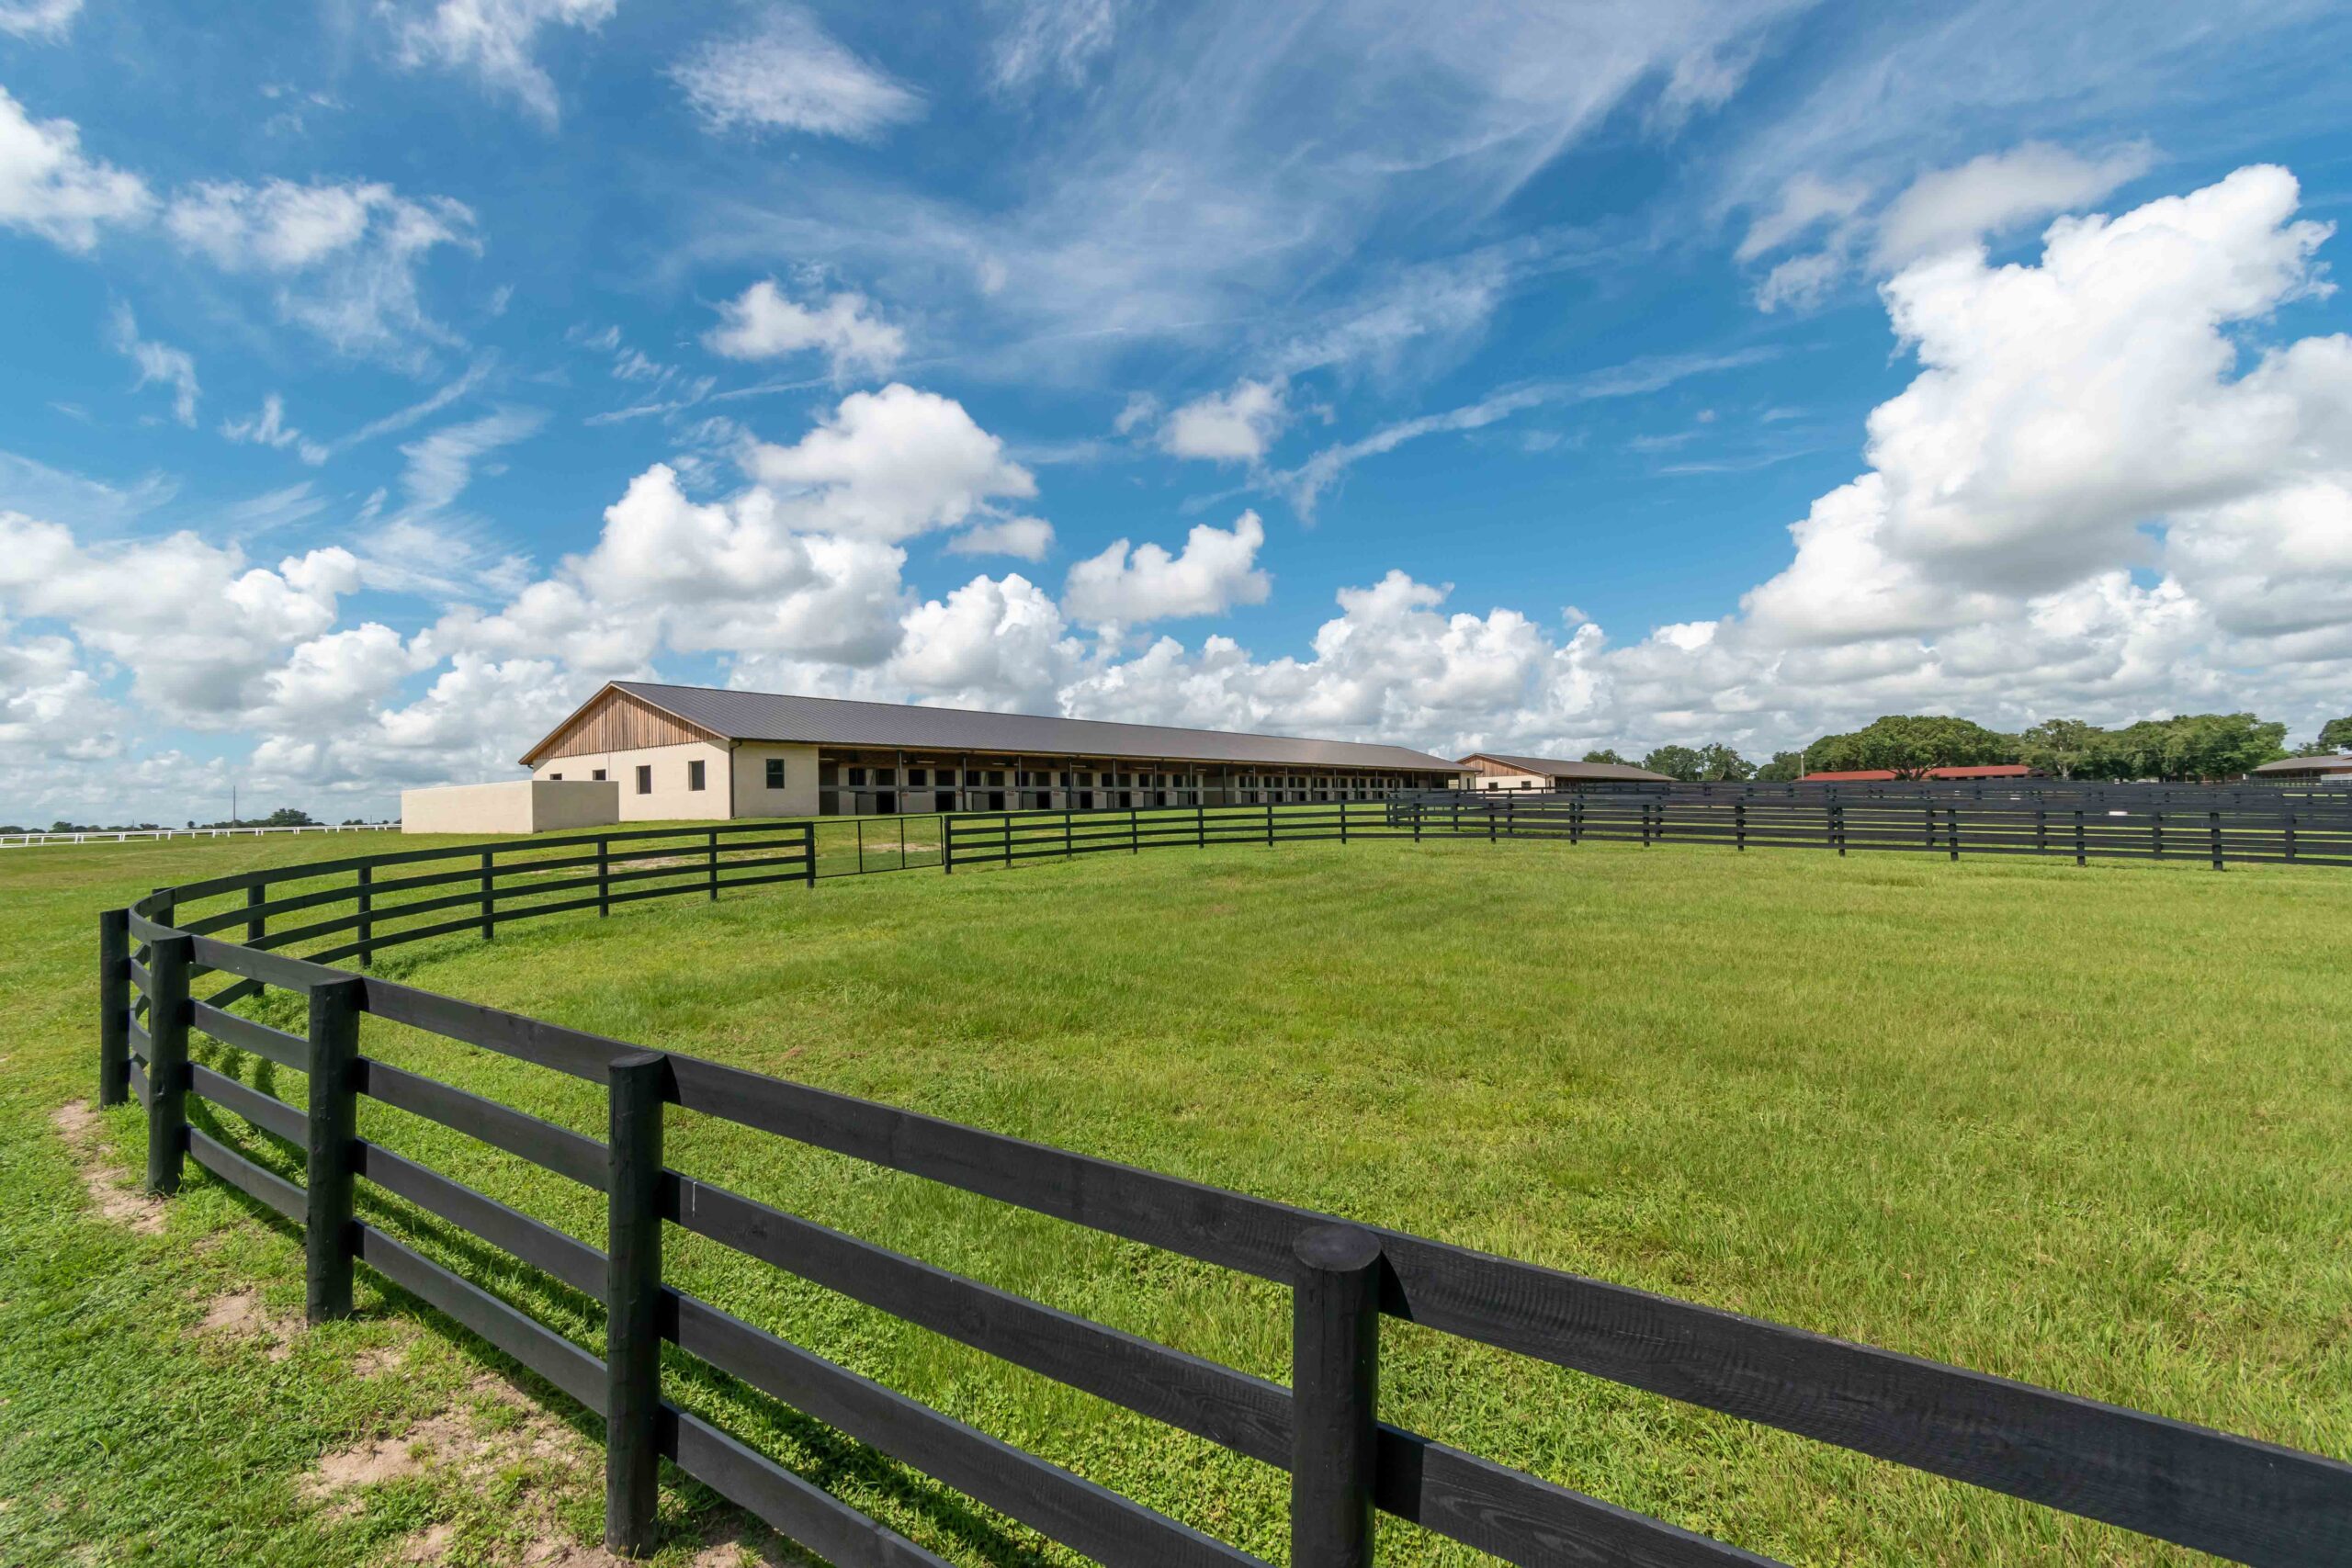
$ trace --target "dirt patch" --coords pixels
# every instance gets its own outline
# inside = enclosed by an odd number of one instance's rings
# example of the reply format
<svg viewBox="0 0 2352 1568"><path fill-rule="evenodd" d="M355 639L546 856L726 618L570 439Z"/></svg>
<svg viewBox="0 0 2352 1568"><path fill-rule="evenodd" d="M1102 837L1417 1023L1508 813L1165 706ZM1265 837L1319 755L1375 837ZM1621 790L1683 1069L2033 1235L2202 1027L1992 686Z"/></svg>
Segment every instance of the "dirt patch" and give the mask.
<svg viewBox="0 0 2352 1568"><path fill-rule="evenodd" d="M397 1370L406 1362L406 1351L398 1346L364 1350L353 1359L352 1369L355 1376L363 1379L371 1379Z"/></svg>
<svg viewBox="0 0 2352 1568"><path fill-rule="evenodd" d="M421 1419L397 1437L376 1439L325 1454L297 1488L307 1500L327 1505L331 1515L348 1516L364 1510L366 1489L435 1471L446 1472L459 1490L473 1490L492 1479L525 1466L543 1472L536 1481L561 1483L585 1469L588 1447L578 1435L500 1380L486 1375L471 1382L468 1390L500 1407L492 1413L474 1404ZM434 1562L451 1537L430 1530L410 1539L407 1548L413 1561ZM565 1558L525 1553L524 1562L603 1563L605 1557ZM548 1542L571 1550L569 1539L548 1535ZM397 1350L365 1353L399 1357Z"/></svg>
<svg viewBox="0 0 2352 1568"><path fill-rule="evenodd" d="M131 1185L127 1173L107 1163L98 1145L100 1121L95 1111L78 1100L59 1107L51 1112L51 1122L64 1142L85 1187L101 1217L142 1235L159 1235L164 1227L166 1210L164 1201Z"/></svg>
<svg viewBox="0 0 2352 1568"><path fill-rule="evenodd" d="M205 1315L195 1332L235 1338L266 1341L267 1359L274 1362L286 1360L291 1354L291 1342L300 1325L292 1317L268 1312L258 1291L247 1288L215 1298L208 1304Z"/></svg>

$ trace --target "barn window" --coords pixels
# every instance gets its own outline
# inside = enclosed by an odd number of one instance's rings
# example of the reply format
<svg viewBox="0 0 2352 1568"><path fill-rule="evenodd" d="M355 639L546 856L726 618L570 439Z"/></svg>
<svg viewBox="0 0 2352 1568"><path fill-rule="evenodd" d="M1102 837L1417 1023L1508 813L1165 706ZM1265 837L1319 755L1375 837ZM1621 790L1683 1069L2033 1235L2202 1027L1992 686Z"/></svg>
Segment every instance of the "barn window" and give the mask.
<svg viewBox="0 0 2352 1568"><path fill-rule="evenodd" d="M607 777L606 770L599 768L593 771L591 778L594 781L605 781Z"/></svg>
<svg viewBox="0 0 2352 1568"><path fill-rule="evenodd" d="M636 793L642 795L650 794L652 786L652 769L650 765L638 765L635 771Z"/></svg>
<svg viewBox="0 0 2352 1568"><path fill-rule="evenodd" d="M706 762L701 760L690 760L688 766L688 786L691 791L703 791L706 785Z"/></svg>
<svg viewBox="0 0 2352 1568"><path fill-rule="evenodd" d="M783 789L786 785L786 764L784 759L772 757L765 760L765 787L772 789Z"/></svg>

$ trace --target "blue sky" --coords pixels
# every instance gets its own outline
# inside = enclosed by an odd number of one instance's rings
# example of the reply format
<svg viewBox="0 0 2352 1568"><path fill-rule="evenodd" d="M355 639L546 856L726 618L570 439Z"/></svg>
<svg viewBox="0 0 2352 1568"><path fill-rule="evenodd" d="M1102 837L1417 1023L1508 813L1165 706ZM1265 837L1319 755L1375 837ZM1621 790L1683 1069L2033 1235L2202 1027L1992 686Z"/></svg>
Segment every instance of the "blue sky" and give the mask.
<svg viewBox="0 0 2352 1568"><path fill-rule="evenodd" d="M1999 724L2252 705L2306 734L2352 703L2352 369L2330 267L2352 171L2340 69L2352 23L2327 6L1175 6L1080 0L891 6L476 0L234 8L0 1L0 818L219 816L230 787L334 816L383 812L404 784L493 776L600 679L622 675L1549 753L1720 738L1759 755L1883 711L1957 711Z"/></svg>

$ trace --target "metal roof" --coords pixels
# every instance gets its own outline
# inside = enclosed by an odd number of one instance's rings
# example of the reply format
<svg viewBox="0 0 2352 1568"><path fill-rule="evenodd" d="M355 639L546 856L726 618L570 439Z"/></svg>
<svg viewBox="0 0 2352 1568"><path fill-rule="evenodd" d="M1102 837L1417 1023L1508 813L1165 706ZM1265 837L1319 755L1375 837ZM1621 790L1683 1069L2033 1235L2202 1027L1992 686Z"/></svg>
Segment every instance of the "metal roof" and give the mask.
<svg viewBox="0 0 2352 1568"><path fill-rule="evenodd" d="M1313 767L1330 766L1453 773L1455 765L1438 757L1394 745L1271 736L633 682L614 682L612 686L731 739L940 751L986 751L1018 755L1114 757Z"/></svg>
<svg viewBox="0 0 2352 1568"><path fill-rule="evenodd" d="M2250 771L2256 774L2310 773L2352 772L2352 753L2290 758L2260 765Z"/></svg>
<svg viewBox="0 0 2352 1568"><path fill-rule="evenodd" d="M1514 756L1487 752L1477 752L1460 760L1465 764L1475 759L1484 759L1525 773L1594 781L1673 782L1668 775L1627 764L1599 763L1576 761Z"/></svg>

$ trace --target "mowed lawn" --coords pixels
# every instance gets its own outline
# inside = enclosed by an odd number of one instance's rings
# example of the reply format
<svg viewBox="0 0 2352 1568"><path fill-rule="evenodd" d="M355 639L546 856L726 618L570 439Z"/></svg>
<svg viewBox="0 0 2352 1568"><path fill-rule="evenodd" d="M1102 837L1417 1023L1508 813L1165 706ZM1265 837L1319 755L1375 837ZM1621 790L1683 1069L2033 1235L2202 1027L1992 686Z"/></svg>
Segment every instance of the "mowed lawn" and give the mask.
<svg viewBox="0 0 2352 1568"><path fill-rule="evenodd" d="M934 869L566 917L388 954L380 971L440 990L1166 1171L2331 1454L2352 1458L2352 874L1612 846L1460 842L1163 851L941 875ZM339 1493L319 1485L320 1455L401 1434L482 1394L491 1356L371 1286L353 1324L241 1336L198 1326L223 1294L257 1283L267 1313L300 1314L299 1238L198 1171L152 1236L98 1216L51 1114L92 1078L92 911L150 886L260 863L357 852L356 840L12 852L0 864L1 1022L0 1560L310 1562L520 1560L548 1529L593 1540L601 1506L593 1464L435 1465ZM1774 1557L1816 1563L2186 1562L2186 1552L1394 1323L1385 1329L1386 1418ZM880 1243L1263 1376L1287 1377L1287 1298L1278 1289L676 1111L672 1165ZM673 1232L673 1282L941 1408L1276 1561L1285 1550L1282 1477ZM964 1562L1067 1562L1067 1553L678 1358L669 1389L927 1545ZM362 1131L595 1242L602 1198L379 1106ZM365 1049L601 1134L601 1097L587 1084L369 1021ZM381 1198L370 1212L594 1348L595 1307ZM688 1562L733 1520L707 1493L669 1495L670 1560ZM1473 1554L1386 1520L1386 1562L1465 1562ZM124 1168L141 1158L138 1115L109 1113L100 1146ZM300 1077L202 1052L299 1102ZM264 1139L224 1114L217 1123L291 1170Z"/></svg>

